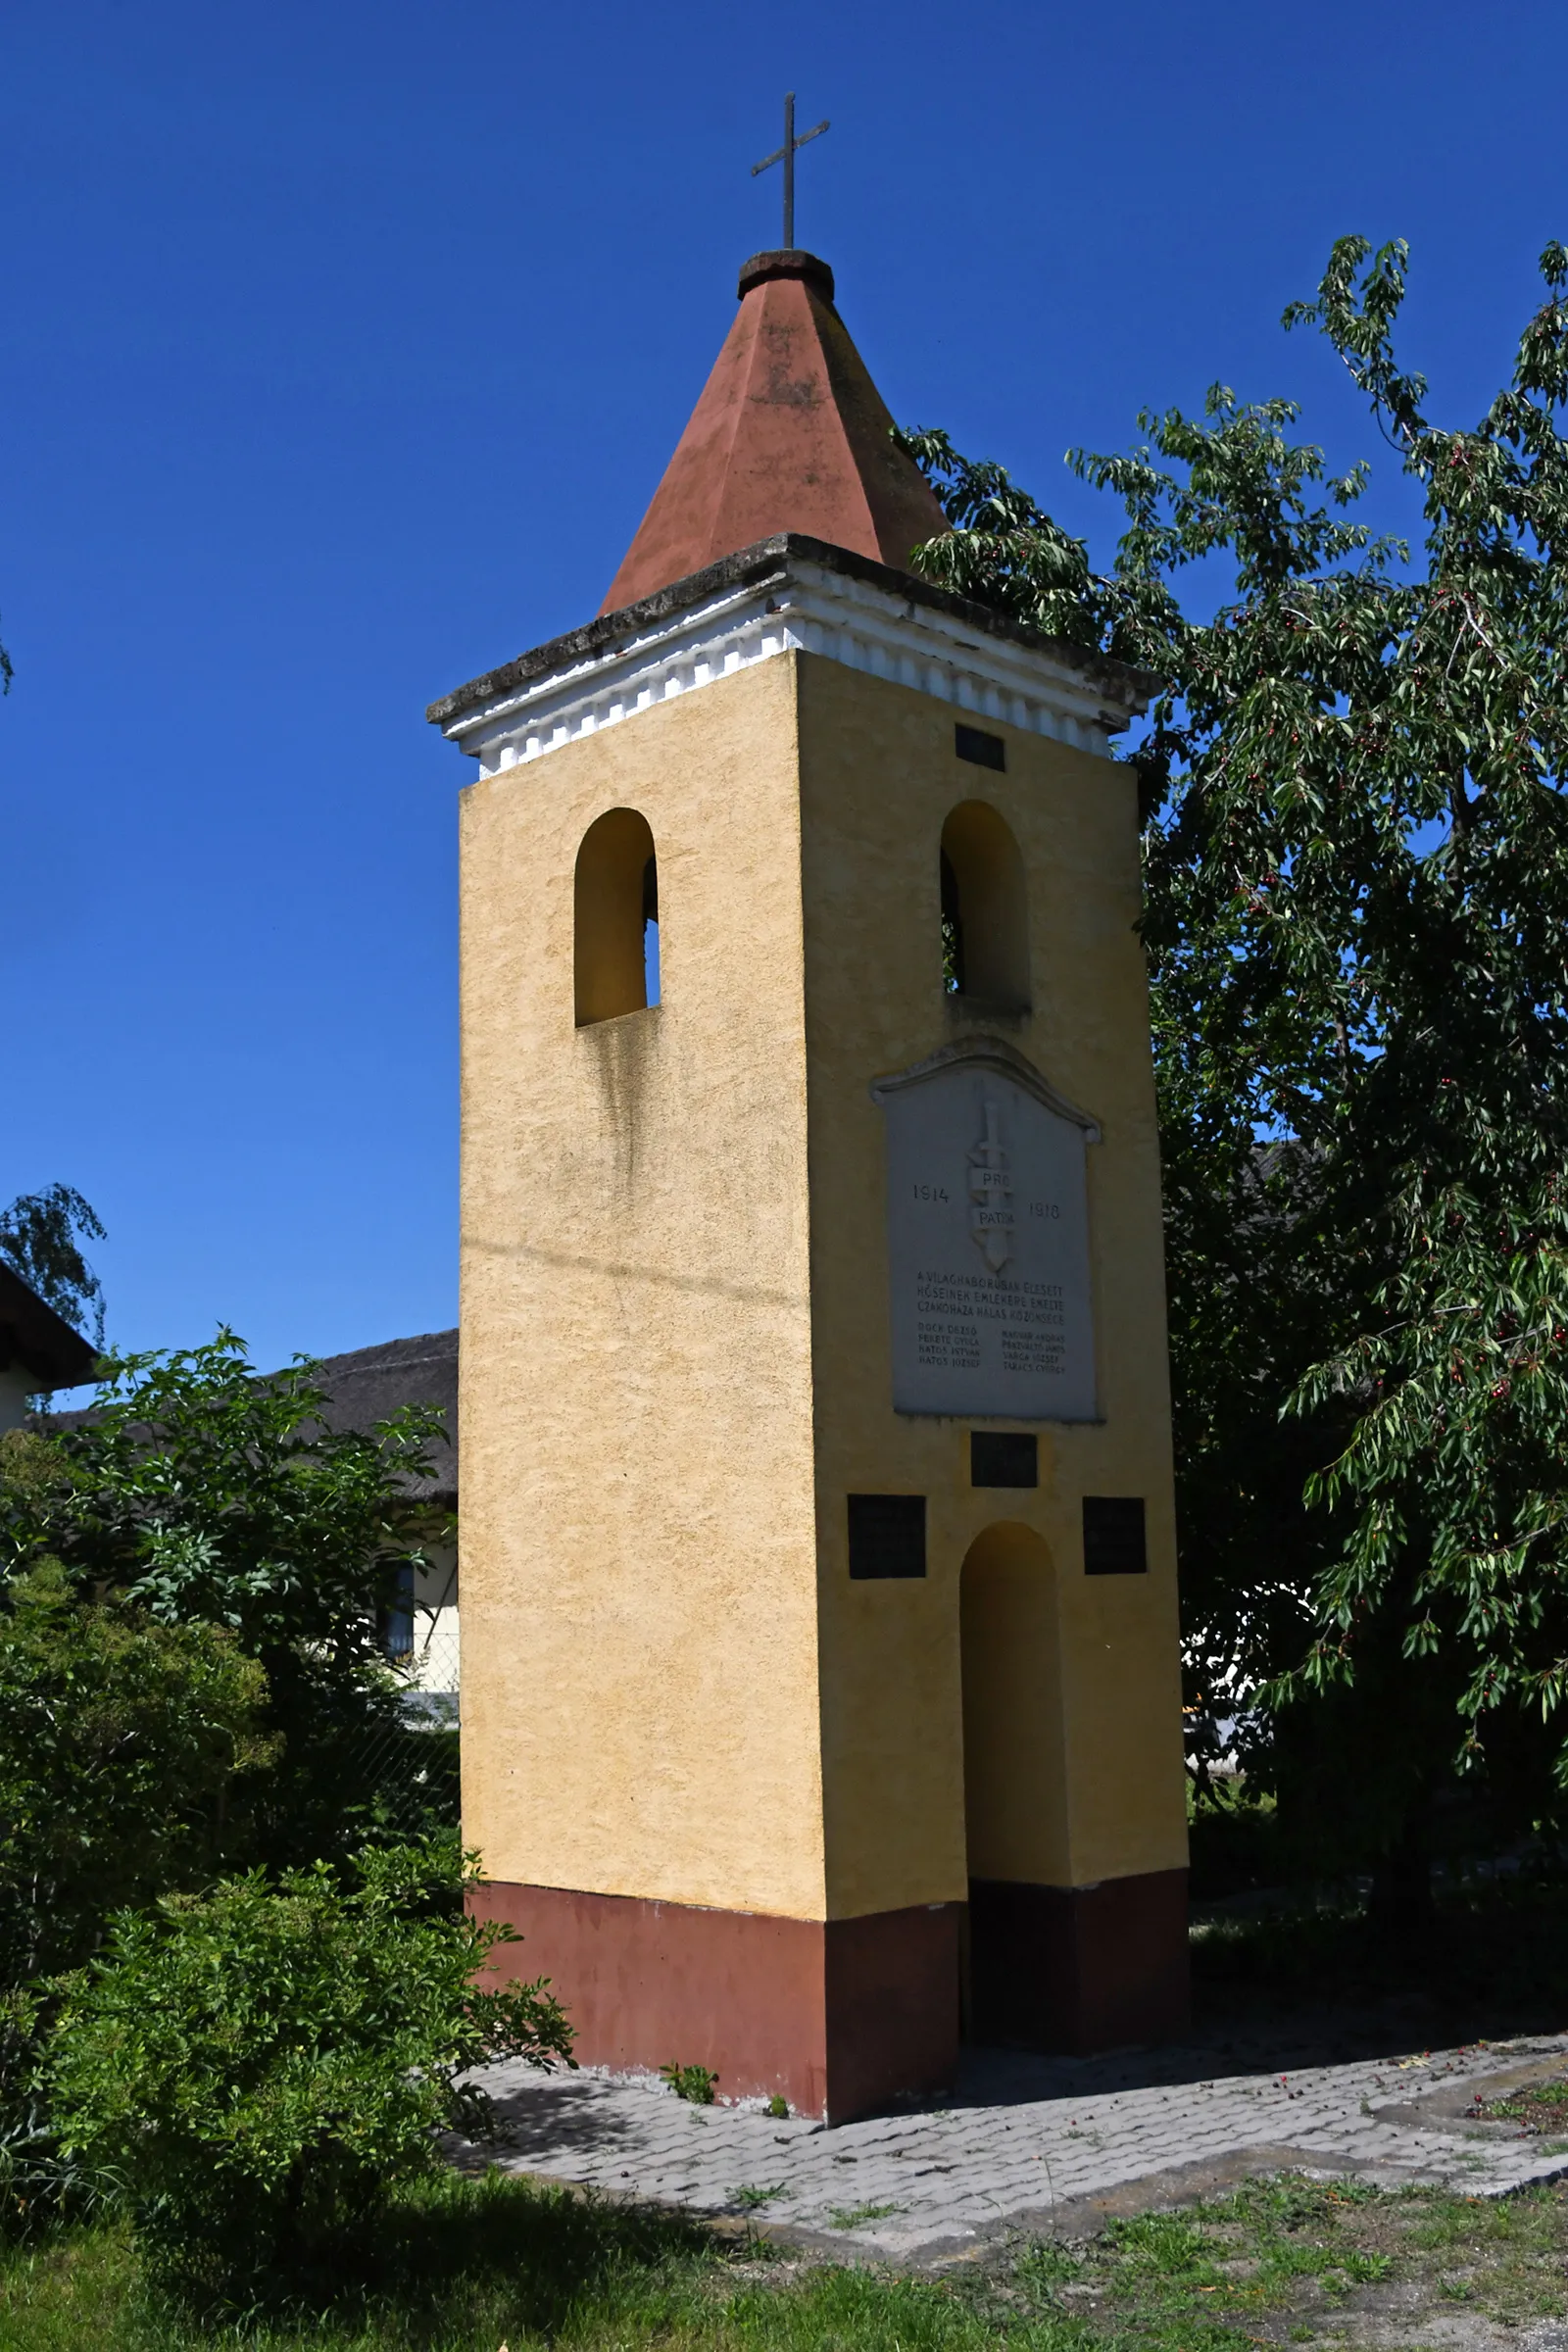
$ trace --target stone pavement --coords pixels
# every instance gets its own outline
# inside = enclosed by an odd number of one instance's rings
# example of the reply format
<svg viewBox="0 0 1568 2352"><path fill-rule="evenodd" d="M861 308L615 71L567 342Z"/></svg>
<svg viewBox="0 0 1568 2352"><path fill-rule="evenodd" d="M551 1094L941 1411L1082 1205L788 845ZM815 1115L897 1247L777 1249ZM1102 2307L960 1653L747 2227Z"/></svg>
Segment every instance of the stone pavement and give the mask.
<svg viewBox="0 0 1568 2352"><path fill-rule="evenodd" d="M1492 2197L1568 2173L1568 2139L1543 2140L1506 2124L1466 2120L1475 2091L1562 2072L1568 2034L1276 2070L1265 2045L1212 2044L1081 2060L970 2050L956 2095L947 2104L829 2129L803 2119L771 2120L757 2101L700 2108L682 2103L657 2079L583 2072L543 2077L514 2065L483 2072L513 2135L499 2158L507 2170L678 2207L706 2217L750 2215L768 2233L843 2255L917 2264L955 2258L1011 2231L1069 2232L1097 2229L1107 2217L1186 2200L1258 2172L1293 2166L1320 2176L1360 2175L1384 2186L1424 2181Z"/></svg>

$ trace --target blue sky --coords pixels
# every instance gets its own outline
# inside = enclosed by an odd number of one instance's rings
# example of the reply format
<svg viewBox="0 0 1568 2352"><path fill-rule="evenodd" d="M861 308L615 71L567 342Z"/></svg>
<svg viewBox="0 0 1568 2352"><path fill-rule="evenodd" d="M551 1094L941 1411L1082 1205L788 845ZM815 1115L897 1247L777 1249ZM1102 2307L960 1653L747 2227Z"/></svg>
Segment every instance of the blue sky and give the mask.
<svg viewBox="0 0 1568 2352"><path fill-rule="evenodd" d="M777 172L754 182L748 166L776 144L783 88L834 127L800 159L798 236L835 266L841 308L895 414L1002 460L1106 556L1116 517L1061 469L1067 445L1123 446L1140 405L1196 404L1215 377L1249 397L1292 393L1336 462L1389 460L1323 348L1277 325L1345 230L1412 242L1406 349L1461 422L1501 379L1546 237L1568 234L1560 135L1568 16L1559 6L1099 7L803 0L769 9L281 0L262 11L141 0L10 0L1 83L0 627L18 667L0 721L5 1070L0 1197L63 1179L98 1206L111 1341L130 1348L192 1343L225 1319L270 1362L442 1326L456 1317L455 796L469 766L423 724L427 699L594 612L729 325L738 263L777 238ZM1393 488L1368 511L1399 520Z"/></svg>

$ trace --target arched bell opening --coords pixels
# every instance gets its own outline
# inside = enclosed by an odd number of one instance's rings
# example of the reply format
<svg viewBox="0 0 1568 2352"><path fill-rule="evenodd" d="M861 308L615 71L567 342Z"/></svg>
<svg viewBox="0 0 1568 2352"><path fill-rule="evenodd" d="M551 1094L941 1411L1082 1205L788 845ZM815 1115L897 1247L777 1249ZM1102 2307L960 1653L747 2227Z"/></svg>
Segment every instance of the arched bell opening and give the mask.
<svg viewBox="0 0 1568 2352"><path fill-rule="evenodd" d="M641 812L620 807L598 817L585 834L576 858L574 889L574 969L576 1025L580 1027L660 1004L660 945L657 855L651 827Z"/></svg>
<svg viewBox="0 0 1568 2352"><path fill-rule="evenodd" d="M1015 1016L1030 1010L1030 968L1026 878L1022 857L1008 824L990 804L973 799L956 805L944 823L940 849L941 936L944 988L950 998L968 1001L975 1008Z"/></svg>

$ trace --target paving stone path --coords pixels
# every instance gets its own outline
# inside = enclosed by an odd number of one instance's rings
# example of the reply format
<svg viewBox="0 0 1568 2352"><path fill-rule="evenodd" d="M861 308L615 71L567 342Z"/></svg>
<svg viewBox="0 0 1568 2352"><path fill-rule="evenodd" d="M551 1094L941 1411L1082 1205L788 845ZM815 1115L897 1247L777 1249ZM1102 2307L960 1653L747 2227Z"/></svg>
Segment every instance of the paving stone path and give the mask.
<svg viewBox="0 0 1568 2352"><path fill-rule="evenodd" d="M1256 2172L1294 2166L1321 2176L1361 2175L1384 2186L1422 2181L1491 2196L1568 2174L1568 2144L1465 2116L1476 2092L1561 2071L1568 2034L1275 2071L1231 2045L1222 2072L1213 2046L1077 2061L971 2051L956 2098L942 2106L827 2129L803 2119L771 2120L758 2101L700 2108L680 2102L659 2080L589 2071L542 2078L519 2066L491 2068L481 2077L501 2105L513 2136L500 2159L507 2169L687 2209L703 2216L744 2216L798 2242L909 2265L954 2258L1013 2230L1069 2231L1098 2228L1107 2216L1182 2201Z"/></svg>

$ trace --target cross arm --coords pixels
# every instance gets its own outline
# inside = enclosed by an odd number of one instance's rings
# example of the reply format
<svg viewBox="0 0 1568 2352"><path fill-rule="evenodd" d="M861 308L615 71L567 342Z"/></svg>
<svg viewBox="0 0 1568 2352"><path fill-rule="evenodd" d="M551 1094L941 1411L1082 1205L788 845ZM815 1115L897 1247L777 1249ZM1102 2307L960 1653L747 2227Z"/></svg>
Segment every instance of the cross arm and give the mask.
<svg viewBox="0 0 1568 2352"><path fill-rule="evenodd" d="M790 152L789 147L783 147L751 168L751 175L755 176L764 170L784 160ZM794 139L793 146L796 150L830 127L830 121L826 119L821 122Z"/></svg>

